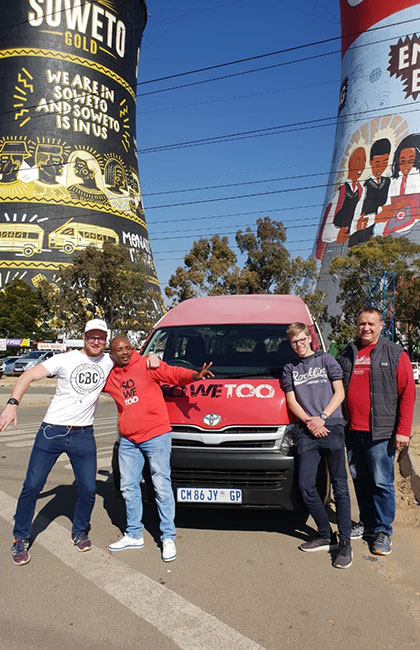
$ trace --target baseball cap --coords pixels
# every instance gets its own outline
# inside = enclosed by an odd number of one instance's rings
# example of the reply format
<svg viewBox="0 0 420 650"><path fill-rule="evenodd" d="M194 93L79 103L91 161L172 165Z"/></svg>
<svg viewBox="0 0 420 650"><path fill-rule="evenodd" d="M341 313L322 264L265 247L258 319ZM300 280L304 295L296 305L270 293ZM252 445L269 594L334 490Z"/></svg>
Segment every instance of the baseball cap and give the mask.
<svg viewBox="0 0 420 650"><path fill-rule="evenodd" d="M85 326L84 332L86 333L92 330L99 330L105 332L106 334L108 330L107 325L105 321L101 319L92 319L87 322Z"/></svg>

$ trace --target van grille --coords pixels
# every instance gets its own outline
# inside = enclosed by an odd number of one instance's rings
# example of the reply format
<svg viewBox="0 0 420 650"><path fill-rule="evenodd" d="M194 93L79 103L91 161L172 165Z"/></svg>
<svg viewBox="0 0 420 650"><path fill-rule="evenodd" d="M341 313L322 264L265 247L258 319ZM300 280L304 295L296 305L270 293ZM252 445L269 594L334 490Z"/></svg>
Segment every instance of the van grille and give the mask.
<svg viewBox="0 0 420 650"><path fill-rule="evenodd" d="M257 435L272 434L278 432L278 427L251 427L231 426L211 429L190 425L171 425L172 431L175 433L212 433L235 434L239 435L246 434L253 434Z"/></svg>
<svg viewBox="0 0 420 650"><path fill-rule="evenodd" d="M174 468L172 471L172 479L173 483L183 487L245 488L260 489L280 489L286 478L285 472L280 471L255 470L249 471L238 470L192 469Z"/></svg>
<svg viewBox="0 0 420 650"><path fill-rule="evenodd" d="M257 440L255 441L243 440L237 441L225 441L218 444L216 448L238 448L242 449L251 448L274 449L275 445L275 440ZM172 441L172 447L202 448L206 448L209 446L201 441L195 440L190 440L175 438ZM211 445L215 447L216 445Z"/></svg>

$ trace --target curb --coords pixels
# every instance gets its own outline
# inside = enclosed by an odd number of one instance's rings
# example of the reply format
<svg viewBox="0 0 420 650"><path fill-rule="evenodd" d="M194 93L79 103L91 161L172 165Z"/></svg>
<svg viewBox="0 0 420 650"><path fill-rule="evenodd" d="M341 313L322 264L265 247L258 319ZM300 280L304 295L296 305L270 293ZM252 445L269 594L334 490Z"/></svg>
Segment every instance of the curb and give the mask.
<svg viewBox="0 0 420 650"><path fill-rule="evenodd" d="M399 455L398 460L401 475L406 478L410 478L411 487L417 502L420 502L420 470L417 459L411 451L410 448L401 451Z"/></svg>

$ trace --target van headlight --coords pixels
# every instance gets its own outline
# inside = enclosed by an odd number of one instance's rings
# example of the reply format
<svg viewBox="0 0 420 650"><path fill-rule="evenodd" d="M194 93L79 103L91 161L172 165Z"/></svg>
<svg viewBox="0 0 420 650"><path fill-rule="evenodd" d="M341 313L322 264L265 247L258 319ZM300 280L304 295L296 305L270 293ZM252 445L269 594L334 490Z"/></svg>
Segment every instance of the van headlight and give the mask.
<svg viewBox="0 0 420 650"><path fill-rule="evenodd" d="M299 426L295 423L286 426L282 441L280 447L280 453L287 456L291 455L290 450L294 443L293 440L294 435L298 427Z"/></svg>

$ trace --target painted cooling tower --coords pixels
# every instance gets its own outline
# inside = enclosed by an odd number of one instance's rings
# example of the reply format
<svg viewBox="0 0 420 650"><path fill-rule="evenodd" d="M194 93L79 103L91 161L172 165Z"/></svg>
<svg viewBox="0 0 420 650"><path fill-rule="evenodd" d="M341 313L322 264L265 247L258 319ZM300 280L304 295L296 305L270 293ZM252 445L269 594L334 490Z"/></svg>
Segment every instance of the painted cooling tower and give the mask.
<svg viewBox="0 0 420 650"><path fill-rule="evenodd" d="M331 259L336 255L346 253L348 247L367 242L372 236L404 236L419 243L420 225L420 111L417 100L420 93L420 2L409 0L340 0L342 29L342 74L334 152L326 196L315 248L316 257L321 261L322 279L319 286L328 294L330 314L335 314L337 287L328 274Z"/></svg>
<svg viewBox="0 0 420 650"><path fill-rule="evenodd" d="M36 286L42 277L50 279L59 267L70 263L73 255L90 245L100 247L107 241L127 245L133 257L135 249L146 252L150 273L150 282L158 286L144 215L137 164L136 117L137 72L142 33L146 22L146 8L143 0L0 0L1 31L0 71L0 288L17 276Z"/></svg>

